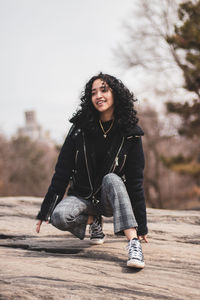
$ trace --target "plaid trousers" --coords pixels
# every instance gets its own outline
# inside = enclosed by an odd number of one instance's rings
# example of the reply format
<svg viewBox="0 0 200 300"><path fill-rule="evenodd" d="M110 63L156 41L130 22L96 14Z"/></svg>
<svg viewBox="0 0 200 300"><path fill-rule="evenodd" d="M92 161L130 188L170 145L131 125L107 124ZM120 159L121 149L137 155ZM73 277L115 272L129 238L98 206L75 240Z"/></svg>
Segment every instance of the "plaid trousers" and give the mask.
<svg viewBox="0 0 200 300"><path fill-rule="evenodd" d="M98 214L108 217L113 216L114 228L114 233L117 235L121 235L125 229L133 228L138 226L133 212L131 204L130 199L125 186L121 178L117 175L113 173L108 173L110 174L105 175L102 182L100 203L98 209ZM93 204L91 200L88 200L74 196L67 196L57 205L51 217L51 224L57 228L61 230L70 232L80 239L84 239L89 214L90 215L97 215L97 208Z"/></svg>

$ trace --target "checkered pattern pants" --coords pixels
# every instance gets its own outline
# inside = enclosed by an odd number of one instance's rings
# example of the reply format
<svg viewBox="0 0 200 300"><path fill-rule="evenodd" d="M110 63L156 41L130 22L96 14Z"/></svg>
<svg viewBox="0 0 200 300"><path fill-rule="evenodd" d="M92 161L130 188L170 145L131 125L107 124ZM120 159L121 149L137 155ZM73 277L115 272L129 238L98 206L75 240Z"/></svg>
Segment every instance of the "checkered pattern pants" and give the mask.
<svg viewBox="0 0 200 300"><path fill-rule="evenodd" d="M130 200L125 185L120 177L113 173L108 173L110 174L105 175L102 182L101 195L100 204L98 208L98 214L108 217L113 216L114 226L114 233L118 235L122 234L125 229L136 227L138 226L133 212ZM80 239L84 239L87 224L88 216L91 215L97 215L97 209L90 200L86 200L75 196L67 196L57 205L51 217L51 221L52 225L61 230L70 232Z"/></svg>

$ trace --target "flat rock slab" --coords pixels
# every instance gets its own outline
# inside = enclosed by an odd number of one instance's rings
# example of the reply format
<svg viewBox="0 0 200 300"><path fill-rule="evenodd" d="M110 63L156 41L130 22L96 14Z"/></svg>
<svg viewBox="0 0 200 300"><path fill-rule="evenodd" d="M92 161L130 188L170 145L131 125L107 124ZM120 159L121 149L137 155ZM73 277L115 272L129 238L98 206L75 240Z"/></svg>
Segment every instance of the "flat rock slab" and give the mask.
<svg viewBox="0 0 200 300"><path fill-rule="evenodd" d="M124 237L117 237L113 235L112 218L105 218L104 229L106 236L106 243L98 246L90 245L88 231L85 240L81 241L75 238L69 233L58 230L51 225L43 224L39 236L35 231L35 216L39 209L42 199L31 197L8 197L0 199L0 299L49 299L65 299L69 300L90 299L184 299L200 299L200 211L176 211L152 209L148 209L149 244L142 243L146 266L142 271L126 267L127 253L126 247L127 243Z"/></svg>

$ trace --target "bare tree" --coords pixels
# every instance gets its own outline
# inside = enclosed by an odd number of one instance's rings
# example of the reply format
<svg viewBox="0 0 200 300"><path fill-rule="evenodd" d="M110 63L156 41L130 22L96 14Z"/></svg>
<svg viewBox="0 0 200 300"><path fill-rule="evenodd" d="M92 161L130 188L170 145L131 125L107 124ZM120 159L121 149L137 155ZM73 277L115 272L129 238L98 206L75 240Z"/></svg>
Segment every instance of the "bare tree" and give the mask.
<svg viewBox="0 0 200 300"><path fill-rule="evenodd" d="M53 171L58 153L56 149L44 144L39 143L31 141L29 138L23 137L18 137L14 138L9 142L5 137L1 136L0 139L0 167L1 171L0 176L0 195L3 196L19 195L38 196L43 196L47 190Z"/></svg>
<svg viewBox="0 0 200 300"><path fill-rule="evenodd" d="M10 155L10 149L9 142L5 136L4 135L0 135L0 191L1 195L9 194L10 189L9 188L9 181L11 165L11 160L9 159Z"/></svg>
<svg viewBox="0 0 200 300"><path fill-rule="evenodd" d="M161 178L165 177L165 172L167 169L163 167L161 159L160 149L163 143L171 138L170 136L166 136L162 134L163 124L159 121L157 112L152 107L146 106L140 111L141 116L140 117L140 122L145 132L144 140L145 158L146 163L145 174L145 192L148 204L152 207L157 208L161 208L165 207L165 199L166 201L165 193L162 192L162 182Z"/></svg>
<svg viewBox="0 0 200 300"><path fill-rule="evenodd" d="M170 131L167 132L165 122L158 119L158 114L152 106L147 105L140 110L140 123L145 132L143 140L145 156L145 178L144 185L147 203L150 207L159 208L186 208L197 207L199 206L197 196L197 188L191 190L193 183L191 178L174 172L166 167L163 163L163 157L168 156L172 156L178 153L182 149L184 148L186 153L190 153L194 146L185 139L176 135L172 135Z"/></svg>
<svg viewBox="0 0 200 300"><path fill-rule="evenodd" d="M180 58L182 54L178 57L172 45L168 44L168 37L174 33L174 24L178 22L177 11L180 0L150 0L136 0L134 2L134 6L129 18L128 17L124 25L125 34L124 43L119 45L114 51L119 62L124 69L131 71L134 79L140 76L141 89L138 93L146 95L143 91L148 89L148 93L153 95L160 99L166 100L176 98L180 96L185 97L185 93L181 87L183 84L183 79L182 72L180 68Z"/></svg>

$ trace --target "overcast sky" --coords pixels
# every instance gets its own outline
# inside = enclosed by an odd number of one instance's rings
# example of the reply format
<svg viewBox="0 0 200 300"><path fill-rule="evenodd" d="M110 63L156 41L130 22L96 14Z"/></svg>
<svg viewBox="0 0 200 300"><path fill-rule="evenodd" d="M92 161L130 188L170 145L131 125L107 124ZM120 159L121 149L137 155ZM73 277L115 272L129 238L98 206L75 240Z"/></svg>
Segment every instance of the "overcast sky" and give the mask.
<svg viewBox="0 0 200 300"><path fill-rule="evenodd" d="M79 96L87 80L92 76L100 71L106 72L121 78L126 84L125 73L119 68L119 63L113 53L113 49L119 44L123 42L123 23L134 9L133 0L48 0L0 0L0 97L1 101L0 118L0 130L7 135L14 134L18 126L24 126L24 110L37 110L38 121L45 129L49 129L53 138L61 142L70 126L68 120L76 108L79 100Z"/></svg>

